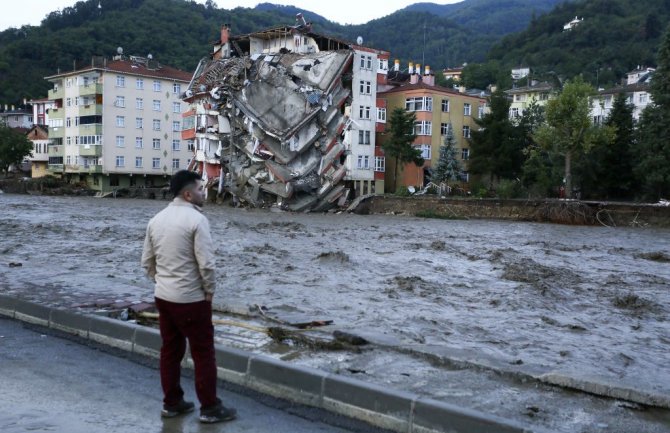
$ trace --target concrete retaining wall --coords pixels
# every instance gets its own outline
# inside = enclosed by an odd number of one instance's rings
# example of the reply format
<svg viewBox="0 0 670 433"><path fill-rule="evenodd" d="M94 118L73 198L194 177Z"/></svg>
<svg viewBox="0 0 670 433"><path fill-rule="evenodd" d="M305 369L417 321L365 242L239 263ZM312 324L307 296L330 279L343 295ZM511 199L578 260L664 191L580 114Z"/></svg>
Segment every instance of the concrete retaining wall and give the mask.
<svg viewBox="0 0 670 433"><path fill-rule="evenodd" d="M472 410L421 397L415 394L395 390L302 366L293 365L265 356L216 345L218 376L223 380L283 399L320 408L397 432L418 433L524 433L537 432L515 422ZM158 357L161 345L159 330L102 316L80 314L47 307L0 294L0 315L47 327L144 356ZM192 359L185 359L184 366L192 366Z"/></svg>
<svg viewBox="0 0 670 433"><path fill-rule="evenodd" d="M564 200L479 199L471 198L443 198L433 195L406 197L387 195L383 196L370 196L360 201L353 211L360 214L378 214L399 213L413 215L431 213L437 217L452 218L497 219L520 221L551 222L616 226L637 226L670 227L670 206L647 204L600 202ZM561 216L566 217L584 216L583 222L576 218L572 221L559 220Z"/></svg>

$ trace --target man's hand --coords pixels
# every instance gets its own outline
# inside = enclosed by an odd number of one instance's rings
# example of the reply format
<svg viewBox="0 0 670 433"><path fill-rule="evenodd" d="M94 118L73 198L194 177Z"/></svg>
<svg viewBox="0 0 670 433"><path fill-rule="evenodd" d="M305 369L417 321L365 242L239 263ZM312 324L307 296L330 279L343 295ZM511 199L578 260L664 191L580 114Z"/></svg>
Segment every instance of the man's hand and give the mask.
<svg viewBox="0 0 670 433"><path fill-rule="evenodd" d="M212 302L213 296L214 295L210 293L206 293L205 296L205 300L208 302Z"/></svg>

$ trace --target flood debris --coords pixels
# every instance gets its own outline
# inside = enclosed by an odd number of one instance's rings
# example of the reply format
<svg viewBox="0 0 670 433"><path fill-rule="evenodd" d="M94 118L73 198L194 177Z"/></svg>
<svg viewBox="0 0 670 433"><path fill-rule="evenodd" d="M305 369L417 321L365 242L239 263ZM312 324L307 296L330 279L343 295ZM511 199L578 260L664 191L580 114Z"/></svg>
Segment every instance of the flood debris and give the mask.
<svg viewBox="0 0 670 433"><path fill-rule="evenodd" d="M193 128L192 138L197 138L194 158L189 168L200 171L210 188L218 184L218 194L231 194L234 203L260 207L272 205L291 211L325 211L336 206L343 206L350 191L342 183L346 173L343 157L347 127L353 122L345 112L351 110L351 73L354 50L340 41L331 49L323 49L310 44L305 50L299 43L278 51L256 47L253 40L229 39L225 26L222 31L221 46L212 56L201 60L183 97L192 106L185 115L184 126ZM312 35L308 26L295 26L284 37L308 40ZM267 46L280 34L268 34Z"/></svg>

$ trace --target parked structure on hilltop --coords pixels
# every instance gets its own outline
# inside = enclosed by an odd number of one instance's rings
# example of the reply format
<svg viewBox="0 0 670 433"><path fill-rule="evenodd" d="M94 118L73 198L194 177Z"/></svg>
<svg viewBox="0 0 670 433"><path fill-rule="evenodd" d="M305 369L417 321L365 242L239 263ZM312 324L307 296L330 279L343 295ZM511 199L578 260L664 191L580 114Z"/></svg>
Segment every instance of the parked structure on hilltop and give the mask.
<svg viewBox="0 0 670 433"><path fill-rule="evenodd" d="M190 167L201 172L211 188L216 185L219 193L228 192L236 199L258 206L276 203L294 211L328 209L352 196L383 191L383 176L375 176L375 124L386 120L383 108L377 109L377 85L386 81L389 53L362 46L362 40L352 43L312 32L311 25L298 14L296 26L281 26L241 36L231 36L227 25L222 27L220 40L215 43L212 55L200 62L183 96L190 105L184 116L183 138L195 140L195 157Z"/></svg>
<svg viewBox="0 0 670 433"><path fill-rule="evenodd" d="M416 113L415 133L417 137L413 145L420 149L425 162L421 168L411 163L403 166L398 172L400 176L397 185L423 187L430 181L432 168L436 166L439 156L439 151L449 130L453 132L459 156L463 167L462 180L466 183L469 179L467 170L470 132L477 127L474 119L482 117L488 111L486 98L480 95L468 95L463 87L461 91L435 85L435 78L428 65L423 72L419 63L415 66L410 63L407 74L399 73L397 65L389 74L389 82L394 86L379 94L379 98L385 102L388 113L399 107ZM397 184L392 178L394 171L393 167L394 161L387 161L386 182L390 185Z"/></svg>
<svg viewBox="0 0 670 433"><path fill-rule="evenodd" d="M168 175L188 165L191 155L187 144L181 142L181 114L183 105L180 96L191 74L161 64L150 57L125 56L120 48L113 60L94 58L90 65L76 70L46 77L54 86L47 99L54 102L54 107L48 110L49 135L48 168L49 173L61 176L72 182L85 182L89 188L105 192L123 187L164 185Z"/></svg>

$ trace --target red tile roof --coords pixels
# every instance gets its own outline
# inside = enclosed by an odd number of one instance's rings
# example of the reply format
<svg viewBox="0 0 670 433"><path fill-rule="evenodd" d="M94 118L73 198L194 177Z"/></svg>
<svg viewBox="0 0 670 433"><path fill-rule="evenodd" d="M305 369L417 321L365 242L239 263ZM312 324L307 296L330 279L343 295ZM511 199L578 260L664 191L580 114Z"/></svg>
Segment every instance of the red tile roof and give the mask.
<svg viewBox="0 0 670 433"><path fill-rule="evenodd" d="M184 71L168 66L160 65L156 62L157 68L148 68L145 64L138 62L134 62L128 59L118 60L106 61L104 66L90 66L73 71L67 72L45 77L47 79L76 74L87 71L100 70L110 72L118 72L126 74L166 79L170 79L187 82L191 80L193 73Z"/></svg>

